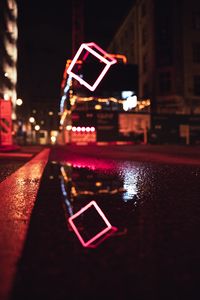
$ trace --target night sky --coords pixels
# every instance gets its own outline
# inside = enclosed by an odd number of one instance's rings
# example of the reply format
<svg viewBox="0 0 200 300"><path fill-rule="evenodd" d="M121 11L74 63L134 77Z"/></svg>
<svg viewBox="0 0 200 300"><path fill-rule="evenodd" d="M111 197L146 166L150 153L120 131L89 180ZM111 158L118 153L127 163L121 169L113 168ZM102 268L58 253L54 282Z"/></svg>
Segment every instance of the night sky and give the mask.
<svg viewBox="0 0 200 300"><path fill-rule="evenodd" d="M60 86L65 65L66 60L71 58L72 44L72 4L73 0L69 1L58 0L54 1L42 0L18 0L18 93L18 97L22 98L27 103L31 103L35 101L40 102L51 102L60 101ZM84 14L83 18L84 24L84 28L85 42L89 42L94 41L105 50L117 29L120 25L127 14L134 0L123 0L123 6L114 0L104 1L84 0Z"/></svg>

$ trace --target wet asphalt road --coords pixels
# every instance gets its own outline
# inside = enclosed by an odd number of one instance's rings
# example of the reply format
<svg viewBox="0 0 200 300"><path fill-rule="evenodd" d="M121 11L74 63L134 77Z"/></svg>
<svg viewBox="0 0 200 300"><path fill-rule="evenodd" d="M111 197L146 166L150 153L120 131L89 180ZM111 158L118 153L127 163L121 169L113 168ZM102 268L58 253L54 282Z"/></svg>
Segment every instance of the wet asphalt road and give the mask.
<svg viewBox="0 0 200 300"><path fill-rule="evenodd" d="M64 149L52 149L49 161L45 169L35 206L33 210L26 242L15 279L11 300L26 299L46 299L50 300L73 299L153 299L157 300L170 299L199 299L200 273L200 243L199 239L200 221L200 165L149 162L111 159L102 159L69 152ZM68 224L67 218L92 200L95 200L113 226L117 227L118 231L106 239L94 249L84 248ZM99 219L90 215L81 220L80 228L88 237L95 233L95 228L100 228Z"/></svg>

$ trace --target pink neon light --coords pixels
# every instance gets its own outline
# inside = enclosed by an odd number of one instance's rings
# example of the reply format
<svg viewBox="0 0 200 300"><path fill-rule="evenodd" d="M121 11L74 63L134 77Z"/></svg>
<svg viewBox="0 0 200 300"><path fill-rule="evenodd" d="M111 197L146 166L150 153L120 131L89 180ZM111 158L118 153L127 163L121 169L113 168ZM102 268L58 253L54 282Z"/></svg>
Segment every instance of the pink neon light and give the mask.
<svg viewBox="0 0 200 300"><path fill-rule="evenodd" d="M76 213L68 218L68 221L84 248L85 247L92 247L92 248L96 247L95 241L96 243L100 242L99 240L100 238L104 239L104 235L107 234L109 234L110 235L112 232L117 230L117 228L112 226L108 220L103 212L94 200L82 208ZM79 232L78 229L74 223L73 220L79 216L83 213L89 208L92 206L94 206L97 211L105 223L105 229L104 229L98 233L93 237L87 241L85 241Z"/></svg>
<svg viewBox="0 0 200 300"><path fill-rule="evenodd" d="M91 127L91 132L94 132L95 131L95 127Z"/></svg>
<svg viewBox="0 0 200 300"><path fill-rule="evenodd" d="M112 162L114 161L103 160L97 159L95 161L94 157L93 159L86 157L77 157L77 155L72 155L74 154L70 155L70 160L67 160L66 163L68 163L72 164L73 167L87 168L93 170L109 170L114 168L115 166L116 165Z"/></svg>
<svg viewBox="0 0 200 300"><path fill-rule="evenodd" d="M77 127L76 129L79 133L81 131L81 127Z"/></svg>
<svg viewBox="0 0 200 300"><path fill-rule="evenodd" d="M86 127L86 132L90 132L90 127Z"/></svg>
<svg viewBox="0 0 200 300"><path fill-rule="evenodd" d="M72 131L78 133L76 132L81 132L85 133L86 131L86 133L91 132L95 132L95 127L91 126L93 127L83 127L77 126L79 127L73 126L72 129Z"/></svg>
<svg viewBox="0 0 200 300"><path fill-rule="evenodd" d="M67 70L67 72L70 76L74 78L89 89L89 90L94 91L112 64L115 64L117 61L113 57L109 56L109 54L101 48L100 48L96 43L93 42L89 43L83 43L78 50ZM78 59L80 60L80 58L79 57L84 49L93 55L106 65L105 66L105 67L97 78L93 85L91 85L85 81L73 72L72 70ZM83 58L85 61L88 55L85 54ZM91 48L95 48L95 50L93 49Z"/></svg>

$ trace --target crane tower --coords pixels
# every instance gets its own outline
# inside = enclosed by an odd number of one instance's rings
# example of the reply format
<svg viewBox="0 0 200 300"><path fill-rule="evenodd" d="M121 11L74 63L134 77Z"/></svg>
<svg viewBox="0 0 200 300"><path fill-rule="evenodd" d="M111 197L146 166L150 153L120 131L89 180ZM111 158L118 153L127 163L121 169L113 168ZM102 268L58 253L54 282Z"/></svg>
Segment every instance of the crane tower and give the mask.
<svg viewBox="0 0 200 300"><path fill-rule="evenodd" d="M84 41L84 0L72 0L72 57L73 57L80 46Z"/></svg>

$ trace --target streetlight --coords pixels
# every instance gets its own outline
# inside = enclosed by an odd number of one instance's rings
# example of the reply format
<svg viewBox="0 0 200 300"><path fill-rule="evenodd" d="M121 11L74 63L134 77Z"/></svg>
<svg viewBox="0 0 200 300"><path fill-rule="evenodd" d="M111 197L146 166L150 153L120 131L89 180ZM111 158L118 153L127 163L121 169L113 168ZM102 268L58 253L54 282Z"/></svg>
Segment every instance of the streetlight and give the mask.
<svg viewBox="0 0 200 300"><path fill-rule="evenodd" d="M19 106L21 106L23 103L22 99L18 98L16 101L16 105Z"/></svg>
<svg viewBox="0 0 200 300"><path fill-rule="evenodd" d="M34 117L30 117L29 120L29 122L33 124L35 122L35 118Z"/></svg>
<svg viewBox="0 0 200 300"><path fill-rule="evenodd" d="M29 125L30 131L31 143L34 143L36 139L35 135L34 126L35 122L35 118L31 116L30 118L29 116L29 120L30 126Z"/></svg>
<svg viewBox="0 0 200 300"><path fill-rule="evenodd" d="M35 130L38 131L40 130L40 126L39 125L35 125Z"/></svg>
<svg viewBox="0 0 200 300"><path fill-rule="evenodd" d="M26 126L24 117L21 106L22 106L23 102L24 101L20 98L17 98L15 104L16 104L16 108L15 112L16 116L16 125L13 126L16 126L16 137L17 141L21 144L26 144L26 137L27 139L26 132Z"/></svg>

